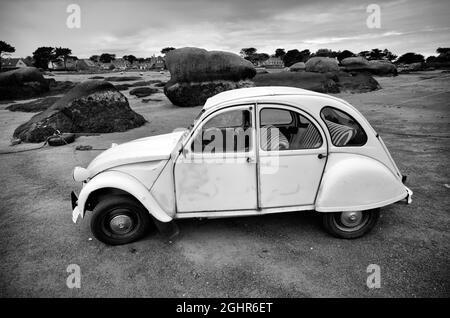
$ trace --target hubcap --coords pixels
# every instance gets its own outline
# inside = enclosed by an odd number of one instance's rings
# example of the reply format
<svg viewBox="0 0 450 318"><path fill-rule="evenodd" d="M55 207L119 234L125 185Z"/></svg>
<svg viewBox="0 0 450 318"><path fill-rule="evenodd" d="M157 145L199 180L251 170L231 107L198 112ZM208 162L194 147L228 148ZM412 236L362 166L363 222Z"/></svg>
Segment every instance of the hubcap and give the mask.
<svg viewBox="0 0 450 318"><path fill-rule="evenodd" d="M125 234L131 231L131 230L133 226L133 222L131 218L129 216L125 215L118 215L113 217L110 221L110 227L113 232L117 234Z"/></svg>
<svg viewBox="0 0 450 318"><path fill-rule="evenodd" d="M340 220L343 225L347 227L352 228L358 226L362 223L363 217L362 212L358 211L351 211L347 212L342 212L341 215Z"/></svg>

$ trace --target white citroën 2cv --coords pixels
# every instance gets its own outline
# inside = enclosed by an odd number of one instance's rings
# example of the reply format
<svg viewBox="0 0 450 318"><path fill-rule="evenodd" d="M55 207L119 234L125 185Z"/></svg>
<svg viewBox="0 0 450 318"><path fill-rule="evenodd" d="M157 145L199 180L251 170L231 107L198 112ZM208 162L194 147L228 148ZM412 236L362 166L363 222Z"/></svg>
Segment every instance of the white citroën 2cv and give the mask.
<svg viewBox="0 0 450 318"><path fill-rule="evenodd" d="M208 218L246 216L312 210L322 214L324 226L329 233L341 238L354 238L362 236L373 228L379 217L379 208L403 200L411 204L412 191L403 184L405 180L380 137L358 110L343 100L327 95L301 89L286 87L258 87L226 91L208 99L197 118L188 130L144 138L113 146L96 157L86 168L76 167L72 177L83 186L78 196L72 191L72 219L75 224L79 217L83 218L87 210L92 211L91 229L96 238L105 243L114 245L132 242L143 236L153 221L160 225L180 218Z"/></svg>

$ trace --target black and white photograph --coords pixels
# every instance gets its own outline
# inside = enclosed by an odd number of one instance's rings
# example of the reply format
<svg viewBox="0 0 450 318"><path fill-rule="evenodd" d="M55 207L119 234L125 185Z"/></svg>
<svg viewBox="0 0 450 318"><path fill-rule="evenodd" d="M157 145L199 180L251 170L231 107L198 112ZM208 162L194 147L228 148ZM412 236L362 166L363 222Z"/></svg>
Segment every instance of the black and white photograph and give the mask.
<svg viewBox="0 0 450 318"><path fill-rule="evenodd" d="M450 298L450 2L446 0L341 0L0 0L0 298L120 298L173 299L164 312L176 314L191 313L205 316L217 313L275 313L282 309L279 300L298 300L308 298Z"/></svg>

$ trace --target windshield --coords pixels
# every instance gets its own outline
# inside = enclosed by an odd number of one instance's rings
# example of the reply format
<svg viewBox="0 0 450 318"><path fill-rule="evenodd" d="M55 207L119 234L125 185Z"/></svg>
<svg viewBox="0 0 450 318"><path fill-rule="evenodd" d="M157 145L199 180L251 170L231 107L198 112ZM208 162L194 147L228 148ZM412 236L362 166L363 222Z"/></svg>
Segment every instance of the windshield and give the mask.
<svg viewBox="0 0 450 318"><path fill-rule="evenodd" d="M189 133L196 124L201 116L204 112L204 110L203 108L195 118L192 124L188 127L188 128Z"/></svg>
<svg viewBox="0 0 450 318"><path fill-rule="evenodd" d="M193 128L196 124L201 116L204 112L204 110L203 108L195 118L193 122L187 129L180 140L183 141L184 141L187 136L189 135Z"/></svg>

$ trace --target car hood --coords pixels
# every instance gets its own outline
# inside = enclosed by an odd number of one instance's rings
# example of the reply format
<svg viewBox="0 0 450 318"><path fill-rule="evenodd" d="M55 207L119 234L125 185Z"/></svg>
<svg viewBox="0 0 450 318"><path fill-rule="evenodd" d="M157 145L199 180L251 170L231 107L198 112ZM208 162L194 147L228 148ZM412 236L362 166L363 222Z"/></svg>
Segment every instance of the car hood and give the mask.
<svg viewBox="0 0 450 318"><path fill-rule="evenodd" d="M91 162L87 168L91 177L105 170L115 167L128 164L144 162L165 160L169 159L171 153L183 134L183 132L175 132L171 133L138 139L122 144L113 146L99 155Z"/></svg>

